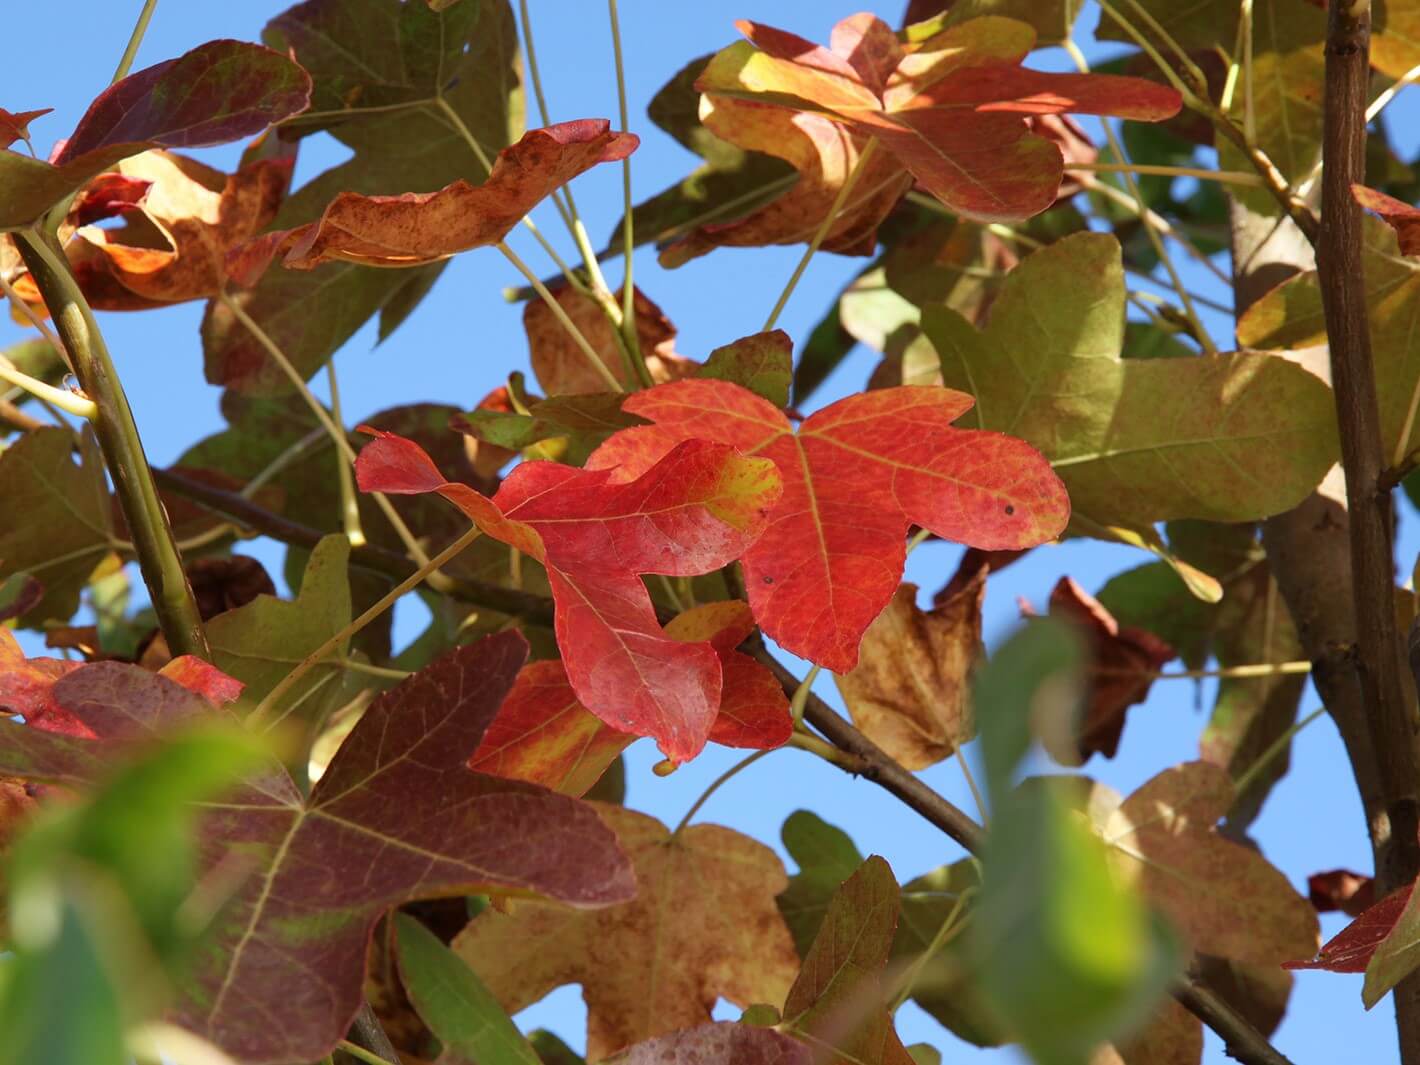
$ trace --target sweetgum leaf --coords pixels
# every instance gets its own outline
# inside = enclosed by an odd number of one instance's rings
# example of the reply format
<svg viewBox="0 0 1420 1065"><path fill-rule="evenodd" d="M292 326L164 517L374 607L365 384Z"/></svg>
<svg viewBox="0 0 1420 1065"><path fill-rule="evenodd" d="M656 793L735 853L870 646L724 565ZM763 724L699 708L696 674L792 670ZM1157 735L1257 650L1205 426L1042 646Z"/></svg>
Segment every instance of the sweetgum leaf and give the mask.
<svg viewBox="0 0 1420 1065"><path fill-rule="evenodd" d="M210 298L219 291L226 279L225 257L228 250L263 230L274 217L289 184L294 156L257 160L228 176L192 159L163 151L149 151L120 162L114 173L128 181L143 183L145 193L133 212L143 217L118 229L84 225L65 247L66 257L94 307L113 310L141 309L158 304ZM167 246L153 247L152 232L158 232Z"/></svg>
<svg viewBox="0 0 1420 1065"><path fill-rule="evenodd" d="M515 144L500 151L485 182L475 186L462 178L435 192L372 196L349 191L340 193L324 209L317 221L289 230L279 230L247 243L229 256L228 269L239 282L253 285L275 256L288 269L311 270L327 262L341 261L371 266L407 267L433 263L463 251L498 243L539 202L578 175L600 163L627 158L640 141L632 134L611 132L607 119L565 122L528 132Z"/></svg>
<svg viewBox="0 0 1420 1065"><path fill-rule="evenodd" d="M882 977L892 946L900 908L900 893L888 863L875 855L862 864L836 892L784 1006L785 1026L790 1032L801 1033L816 1046L832 1048L835 1061L877 1065L911 1065L912 1060L894 1030Z"/></svg>
<svg viewBox="0 0 1420 1065"><path fill-rule="evenodd" d="M291 53L313 77L313 114L283 127L283 134L325 128L355 156L325 172L288 197L274 225L283 229L314 222L333 198L345 192L382 196L434 191L458 180L480 181L487 173L456 127L434 109L441 94L490 158L523 133L517 37L507 0L467 0L441 13L401 0L306 0L269 22L263 37L274 50ZM407 315L441 267L431 266L408 272L370 269L340 262L313 273L269 270L255 288L232 296L269 334L304 375L310 376L375 313L395 303L398 314ZM279 394L290 391L290 384L253 337L219 301L209 304L202 327L207 380L249 393Z"/></svg>
<svg viewBox="0 0 1420 1065"><path fill-rule="evenodd" d="M1158 521L1186 517L1235 522L1263 517L1292 507L1313 489L1338 455L1332 397L1324 384L1297 364L1273 354L1253 351L1185 358L1121 359L1125 295L1119 245L1111 235L1084 233L1066 237L1026 258L1008 277L984 330L978 331L950 308L927 307L922 325L940 354L945 383L972 391L976 399L975 425L1016 435L1042 449L1066 483L1075 513L1098 526L1147 527Z"/></svg>
<svg viewBox="0 0 1420 1065"><path fill-rule="evenodd" d="M472 773L464 765L526 656L526 643L511 632L457 650L375 700L307 797L274 763L219 801L200 806L204 866L250 870L214 927L172 1010L173 1018L244 1062L309 1062L327 1054L346 1030L359 1004L364 957L374 923L388 907L413 898L495 891L545 895L579 907L603 905L632 897L633 876L614 839L588 807L537 788ZM127 666L105 663L79 669L58 684L55 696L101 737L97 743L5 723L0 770L32 778L82 785L102 772L116 744L139 741L209 713L210 706L167 681ZM135 673L150 694L141 698L131 679ZM506 846L511 833L521 841L517 849Z"/></svg>
<svg viewBox="0 0 1420 1065"><path fill-rule="evenodd" d="M87 428L77 438L79 465L72 460L76 437L69 429L45 427L23 434L0 454L0 498L6 502L0 515L0 579L35 570L42 573L43 599L20 617L23 624L37 624L47 619L66 620L76 611L85 581L112 546L109 498L96 439Z"/></svg>
<svg viewBox="0 0 1420 1065"><path fill-rule="evenodd" d="M904 583L863 635L857 667L834 678L857 727L904 767L917 770L940 762L975 734L969 697L969 674L982 651L981 610L985 595L987 569L983 566L953 595L926 612L916 607L917 586Z"/></svg>
<svg viewBox="0 0 1420 1065"><path fill-rule="evenodd" d="M1234 800L1232 783L1224 770L1204 762L1190 762L1162 772L1121 802L1100 799L1089 810L1097 832L1109 848L1111 863L1119 875L1131 881L1174 922L1177 928L1200 952L1259 965L1277 965L1313 952L1318 936L1315 911L1258 851L1220 836L1213 828Z"/></svg>
<svg viewBox="0 0 1420 1065"><path fill-rule="evenodd" d="M839 22L827 49L773 28L745 21L736 24L750 40L717 53L695 84L705 96L701 119L718 135L744 147L782 156L801 173L796 186L748 218L726 225L703 226L670 252L685 258L720 244L795 243L813 234L872 138L882 151L865 164L842 216L831 226L825 248L864 255L872 251L877 225L914 180L956 214L984 221L1020 220L1044 210L1056 199L1064 169L1059 145L1029 129L1026 116L1090 113L1149 120L1168 118L1178 111L1182 101L1174 90L1134 78L1044 73L1019 66L1035 42L1034 29L1025 23L994 16L972 19L921 39L900 40L881 20L864 13Z"/></svg>
<svg viewBox="0 0 1420 1065"><path fill-rule="evenodd" d="M7 149L17 140L29 141L30 136L28 127L30 122L52 112L54 108L47 108L17 112L12 112L0 107L0 149Z"/></svg>
<svg viewBox="0 0 1420 1065"><path fill-rule="evenodd" d="M1325 944L1314 958L1284 962L1287 969L1319 969L1334 972L1366 972L1371 983L1370 966L1379 949L1393 933L1400 931L1402 917L1411 914L1414 883L1401 887L1366 909L1339 933ZM1390 947L1390 965L1395 964L1396 956L1414 949L1413 915L1406 934ZM1368 989L1363 991L1368 1007L1383 994L1384 989L1372 998Z"/></svg>
<svg viewBox="0 0 1420 1065"><path fill-rule="evenodd" d="M717 996L741 1005L782 1001L798 969L794 948L772 899L786 884L780 860L762 844L726 828L695 823L673 836L654 818L618 807L597 806L632 861L640 889L634 901L596 911L579 911L547 902L519 904L506 914L486 910L458 935L452 946L474 969L508 1012L515 1012L563 984L581 983L588 1010L588 1059L595 1061L640 1041L708 1022Z"/></svg>
<svg viewBox="0 0 1420 1065"><path fill-rule="evenodd" d="M848 397L809 416L796 433L785 414L749 391L726 382L687 379L640 392L626 399L623 409L656 423L617 434L590 458L589 467L621 466L615 476L625 478L643 470L682 440L713 439L774 462L783 478L784 496L769 514L769 526L742 557L750 604L764 632L787 649L843 674L854 667L862 634L895 594L903 570L906 530L915 523L946 538L986 548L1030 547L1057 536L1067 520L1069 504L1059 480L1032 447L1002 434L965 432L952 425L972 404L964 393L934 387L899 387Z"/></svg>
<svg viewBox="0 0 1420 1065"><path fill-rule="evenodd" d="M780 329L750 335L713 350L695 374L697 378L729 381L753 392L779 408L787 407L792 376L792 339Z"/></svg>
<svg viewBox="0 0 1420 1065"><path fill-rule="evenodd" d="M712 222L728 222L753 211L794 184L799 179L794 169L772 154L748 151L717 136L701 121L699 92L693 86L711 56L705 55L691 61L657 92L646 108L651 121L706 162L674 186L633 207L634 234L638 244L652 241L660 247L689 231ZM617 246L622 229L619 221L608 244Z"/></svg>
<svg viewBox="0 0 1420 1065"><path fill-rule="evenodd" d="M688 441L629 478L617 479L608 470L583 470L550 462L526 462L514 470L491 499L462 484L448 482L416 443L382 432L359 454L355 469L361 490L405 494L436 492L456 505L489 535L511 545L546 566L555 604L555 630L569 679L582 704L614 728L654 737L667 756L681 762L695 756L706 743L719 706L722 670L715 649L706 643L685 644L662 632L640 573L690 576L710 572L740 556L759 533L782 488L772 462L742 456L726 445L703 440Z"/></svg>
<svg viewBox="0 0 1420 1065"><path fill-rule="evenodd" d="M781 829L781 838L786 849L799 867L798 872L790 878L788 886L778 897L779 909L790 930L800 955L806 955L817 935L830 901L838 889L862 864L863 858L849 835L809 810L797 810L786 819Z"/></svg>
<svg viewBox="0 0 1420 1065"><path fill-rule="evenodd" d="M180 57L131 74L96 97L74 130L48 163L6 149L0 151L0 182L8 192L0 212L0 229L13 229L29 224L92 177L120 160L153 147L196 147L223 143L260 132L269 125L302 111L310 104L311 78L295 62L270 49L241 41L221 40L206 43Z"/></svg>

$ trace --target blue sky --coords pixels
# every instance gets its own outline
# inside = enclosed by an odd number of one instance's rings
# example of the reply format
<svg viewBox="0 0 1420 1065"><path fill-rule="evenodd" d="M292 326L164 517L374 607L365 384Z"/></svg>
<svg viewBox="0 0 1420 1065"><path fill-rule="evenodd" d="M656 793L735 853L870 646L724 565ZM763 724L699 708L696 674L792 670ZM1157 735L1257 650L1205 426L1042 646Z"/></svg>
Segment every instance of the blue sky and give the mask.
<svg viewBox="0 0 1420 1065"><path fill-rule="evenodd" d="M350 420L405 402L434 399L471 406L513 369L528 369L519 307L505 303L501 291L522 281L497 253L485 249L455 260L414 318L377 349L373 328L362 330L337 357L343 404ZM729 825L778 847L778 828L791 811L806 806L850 832L863 852L883 854L902 881L961 855L957 847L886 794L796 751L786 751L757 763L713 797L699 818ZM713 0L695 4L621 0L632 129L644 138L632 166L638 200L681 178L699 162L644 118L645 102L689 59L735 40L734 18L749 17L825 41L832 23L860 8L841 0ZM14 111L47 106L57 111L32 127L40 151L70 130L89 99L107 84L140 3L28 4L7 50L0 105ZM198 333L200 303L155 312L100 315L153 463L168 464L193 440L219 429L218 391L204 382ZM1265 853L1303 890L1307 873L1340 866L1369 871L1371 857L1344 749L1324 716L1297 738L1291 773L1276 789L1254 830ZM645 251L635 260L636 279L679 327L678 350L693 358L758 329L801 252L797 249L724 250L668 273ZM602 3L533 2L541 68L554 120L617 115L610 37ZM1397 1061L1391 1001L1366 1014L1360 1006L1360 978L1303 972L1276 1043L1297 1061ZM1134 710L1117 759L1089 763L1089 773L1126 793L1169 765L1192 758L1213 697L1212 682L1157 683L1147 704ZM1079 541L1040 550L990 581L986 617L987 640L994 641L1016 621L1018 596L1042 605L1058 577L1068 572L1092 592L1114 573L1150 560L1127 549ZM288 6L276 0L216 4L160 2L136 66L150 65L213 38L257 39L264 22ZM666 779L648 772L657 755L645 741L630 750L630 803L673 823L710 781L740 755L712 750ZM812 264L779 323L800 343L863 261L822 254ZM576 198L595 241L607 235L621 211L620 169L607 166L576 181ZM909 1002L898 1017L903 1038L939 1046L947 1063L1019 1061L1015 1051L979 1052L962 1044ZM576 1047L582 1045L584 1012L577 989L564 987L520 1019L555 1029ZM912 554L906 575L930 595L954 569L960 548L931 542ZM814 401L819 404L863 388L877 356L860 349L836 373ZM972 802L954 762L927 769L924 779L966 810ZM303 145L298 183L339 159L339 149L314 137ZM569 261L575 252L549 207L535 214ZM258 540L244 547L279 577L281 551ZM551 266L521 230L510 241L544 275ZM1402 532L1402 573L1416 553L1415 525L1407 511ZM1187 282L1228 301L1207 276L1178 258ZM1031 65L1066 70L1067 58L1056 48L1032 56ZM1230 344L1230 321L1214 314L1207 323L1225 350ZM396 629L406 639L417 631L419 618L405 611ZM20 328L0 320L0 347L22 336ZM885 0L877 13L896 21L904 0ZM1088 39L1098 16L1090 7L1076 26ZM202 154L220 166L234 161L235 148ZM1228 1061L1210 1033L1206 1062ZM832 681L823 678L819 693L840 706ZM1325 936L1344 923L1333 916L1322 919ZM1319 705L1309 688L1301 710Z"/></svg>

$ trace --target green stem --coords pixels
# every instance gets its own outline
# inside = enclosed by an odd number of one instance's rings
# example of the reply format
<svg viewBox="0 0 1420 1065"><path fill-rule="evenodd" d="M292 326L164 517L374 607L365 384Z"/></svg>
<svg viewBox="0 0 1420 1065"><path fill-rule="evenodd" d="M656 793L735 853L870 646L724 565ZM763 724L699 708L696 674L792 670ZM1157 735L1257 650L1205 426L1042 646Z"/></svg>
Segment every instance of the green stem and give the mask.
<svg viewBox="0 0 1420 1065"><path fill-rule="evenodd" d="M1068 171L1103 172L1112 173L1129 173L1152 176L1185 177L1247 187L1265 187L1265 183L1260 176L1252 172L1211 170L1206 168L1182 167L1136 163L1126 160L1120 163L1082 162L1067 162L1064 168Z"/></svg>
<svg viewBox="0 0 1420 1065"><path fill-rule="evenodd" d="M253 724L264 724L279 699L312 669L321 664L349 638L360 631L392 606L396 601L461 552L480 535L481 531L475 526L397 585L373 605L310 653L287 674L260 702L247 720ZM280 719L270 723L273 727Z"/></svg>
<svg viewBox="0 0 1420 1065"><path fill-rule="evenodd" d="M1264 752L1235 779L1233 791L1235 796L1243 795L1270 763L1282 753L1292 741L1294 737L1326 712L1324 707L1316 710L1300 719L1290 728L1274 740Z"/></svg>
<svg viewBox="0 0 1420 1065"><path fill-rule="evenodd" d="M499 242L496 246L512 265L522 273L589 361L590 365L613 392L625 392L620 381L607 366L557 300L523 261L505 242Z"/></svg>
<svg viewBox="0 0 1420 1065"><path fill-rule="evenodd" d="M526 55L526 61L533 87L541 123L544 127L550 124L550 112L544 92L535 46L531 20L527 0L519 0L520 21L523 29L523 42ZM573 226L573 217L568 206L564 205L558 190L553 192L552 197L555 206L569 232L576 238L576 232Z"/></svg>
<svg viewBox="0 0 1420 1065"><path fill-rule="evenodd" d="M1139 187L1122 144L1108 121L1104 120L1101 124L1113 154L1123 163L1119 173L1130 195L1137 205L1137 211L1154 252L1168 275L1196 340L1206 354L1216 353L1216 347L1200 320L1187 287L1183 283L1172 260L1159 229L1152 220L1153 213ZM1067 37L1063 46L1082 74L1089 74L1088 62L1073 40Z"/></svg>
<svg viewBox="0 0 1420 1065"><path fill-rule="evenodd" d="M714 780L696 800L673 830L672 835L677 835L685 829L694 816L717 790L739 773L775 750L775 748L757 751L731 766Z"/></svg>
<svg viewBox="0 0 1420 1065"><path fill-rule="evenodd" d="M649 387L652 382L641 351L636 326L633 268L635 250L631 159L629 155L622 160L624 276L622 294L622 315L621 330L642 387ZM629 119L623 51L619 23L617 0L608 0L608 13L613 46L621 132L629 131Z"/></svg>
<svg viewBox="0 0 1420 1065"><path fill-rule="evenodd" d="M338 1045L338 1049L347 1054L368 1065L398 1065L398 1063L382 1057L348 1040L341 1039Z"/></svg>
<svg viewBox="0 0 1420 1065"><path fill-rule="evenodd" d="M363 546L367 541L362 529L352 466L341 453L337 452L336 457L337 474L342 508L343 525L346 536L352 546ZM343 435L345 422L342 414L337 376L333 357L327 364L327 376L331 399L331 417Z"/></svg>
<svg viewBox="0 0 1420 1065"><path fill-rule="evenodd" d="M64 389L57 388L20 371L4 356L0 354L0 379L74 416L94 422L98 415L98 407L92 400Z"/></svg>
<svg viewBox="0 0 1420 1065"><path fill-rule="evenodd" d="M157 5L157 0L145 0L127 45L113 76L111 83L116 83L127 76L135 60L140 46Z"/></svg>
<svg viewBox="0 0 1420 1065"><path fill-rule="evenodd" d="M845 771L856 775L863 771L864 763L808 731L794 731L785 745L803 750L839 767Z"/></svg>
<svg viewBox="0 0 1420 1065"><path fill-rule="evenodd" d="M958 923L967 902L975 892L975 888L967 888L958 895L951 909L924 951L916 957L900 978L897 991L888 1007L889 1014L895 1012L910 996L915 983L928 963L965 925Z"/></svg>
<svg viewBox="0 0 1420 1065"><path fill-rule="evenodd" d="M250 315L224 290L218 297L231 314L241 323L284 373L293 387L299 393L346 463L354 465L356 454L345 433L337 424L280 347ZM421 566L427 564L428 557L413 534L384 493L375 492L370 494L389 522L412 559Z"/></svg>
<svg viewBox="0 0 1420 1065"><path fill-rule="evenodd" d="M814 683L822 668L815 663L810 669L797 687L791 699L790 706L792 720L796 729L802 722L806 706Z"/></svg>
<svg viewBox="0 0 1420 1065"><path fill-rule="evenodd" d="M877 138L870 138L859 155L834 200L827 215L819 227L770 313L762 329L766 332L772 330L809 263L827 236L838 216L847 202L853 188L876 149Z"/></svg>
<svg viewBox="0 0 1420 1065"><path fill-rule="evenodd" d="M174 655L191 654L209 660L211 656L200 615L169 525L166 510L161 503L126 396L93 314L61 251L36 233L20 231L12 236L48 307L83 390L97 406L96 431L121 506L133 538L140 568L167 644Z"/></svg>

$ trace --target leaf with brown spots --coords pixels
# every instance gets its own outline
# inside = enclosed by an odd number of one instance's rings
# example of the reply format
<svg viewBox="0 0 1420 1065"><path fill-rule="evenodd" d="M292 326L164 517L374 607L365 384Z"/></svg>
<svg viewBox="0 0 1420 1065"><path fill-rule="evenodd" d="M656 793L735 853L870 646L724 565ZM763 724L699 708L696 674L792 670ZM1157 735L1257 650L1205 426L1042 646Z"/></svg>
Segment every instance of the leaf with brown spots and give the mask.
<svg viewBox="0 0 1420 1065"><path fill-rule="evenodd" d="M1097 785L1089 810L1096 831L1108 845L1112 865L1172 920L1184 937L1199 952L1265 966L1310 956L1318 940L1317 918L1309 903L1291 886L1286 877L1255 850L1226 839L1214 828L1233 800L1233 785L1225 770L1204 762L1189 762L1158 774L1122 802Z"/></svg>
<svg viewBox="0 0 1420 1065"><path fill-rule="evenodd" d="M631 859L640 889L634 901L593 912L543 902L517 903L506 914L487 910L468 925L452 944L510 1014L566 984L580 983L588 1009L588 1060L595 1061L644 1040L709 1022L718 997L741 1005L782 1002L798 968L797 954L773 898L788 884L781 862L767 847L730 829L704 824L691 825L673 837L656 819L623 808L599 805L598 809Z"/></svg>
<svg viewBox="0 0 1420 1065"><path fill-rule="evenodd" d="M915 770L939 763L975 734L969 695L969 674L981 652L981 610L985 595L987 568L981 565L963 587L928 611L916 606L917 585L902 584L887 607L868 628L859 649L859 662L851 671L835 678L856 726L904 767Z"/></svg>

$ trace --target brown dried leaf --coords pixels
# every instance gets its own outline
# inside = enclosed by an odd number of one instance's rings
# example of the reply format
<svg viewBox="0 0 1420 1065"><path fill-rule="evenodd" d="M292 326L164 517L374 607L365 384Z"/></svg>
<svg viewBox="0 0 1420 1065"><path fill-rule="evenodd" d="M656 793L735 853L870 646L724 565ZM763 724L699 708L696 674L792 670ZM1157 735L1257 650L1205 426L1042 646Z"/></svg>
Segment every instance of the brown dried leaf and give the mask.
<svg viewBox="0 0 1420 1065"><path fill-rule="evenodd" d="M548 396L606 392L607 382L589 363L587 356L544 301L536 299L526 305L523 317L534 374ZM634 304L639 345L653 378L657 383L689 376L698 365L674 353L675 327L655 303L637 289ZM634 387L638 384L618 348L613 327L602 307L592 298L564 285L552 290L554 298L608 368L625 386Z"/></svg>
<svg viewBox="0 0 1420 1065"><path fill-rule="evenodd" d="M922 769L950 757L957 745L973 737L974 729L969 698L969 674L981 651L981 613L988 569L983 565L950 597L926 612L916 606L917 586L904 583L862 638L857 667L835 679L856 725L890 755L910 770Z"/></svg>
<svg viewBox="0 0 1420 1065"><path fill-rule="evenodd" d="M742 1006L760 1002L782 1003L798 969L798 957L773 897L788 885L781 862L767 847L730 829L706 824L692 825L673 837L653 818L617 806L596 806L604 821L612 827L635 869L639 892L635 901L593 912L538 902L514 904L510 913L484 912L454 939L453 946L511 1014L566 983L581 983L588 1008L588 1059L594 1061L641 1041L707 1022L719 996Z"/></svg>

